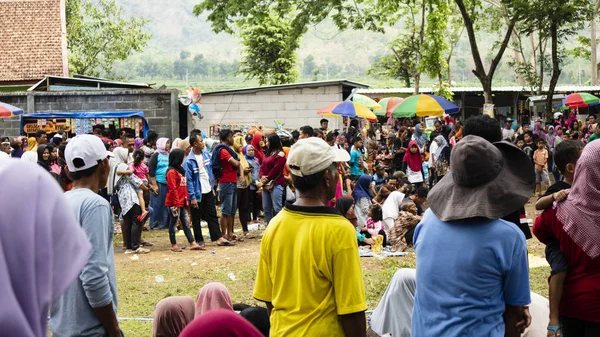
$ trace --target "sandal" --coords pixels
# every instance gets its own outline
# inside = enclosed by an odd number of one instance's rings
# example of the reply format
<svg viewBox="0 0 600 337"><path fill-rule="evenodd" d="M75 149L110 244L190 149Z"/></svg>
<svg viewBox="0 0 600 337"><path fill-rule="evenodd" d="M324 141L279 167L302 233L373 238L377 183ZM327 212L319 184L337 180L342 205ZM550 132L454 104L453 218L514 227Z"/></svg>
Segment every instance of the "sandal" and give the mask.
<svg viewBox="0 0 600 337"><path fill-rule="evenodd" d="M200 245L192 247L191 246L190 250L194 250L195 251L200 250L205 251L206 249L207 248L203 245Z"/></svg>
<svg viewBox="0 0 600 337"><path fill-rule="evenodd" d="M255 239L256 237L256 235L248 233L244 233L244 237L247 239Z"/></svg>
<svg viewBox="0 0 600 337"><path fill-rule="evenodd" d="M217 242L217 246L235 246L235 243L228 241L224 241L226 242L218 243Z"/></svg>
<svg viewBox="0 0 600 337"><path fill-rule="evenodd" d="M560 324L558 325L549 325L547 328L548 331L547 336L558 337L562 337L563 335L561 330L562 326Z"/></svg>
<svg viewBox="0 0 600 337"><path fill-rule="evenodd" d="M178 247L172 247L171 250L173 252L181 252L183 251L182 248Z"/></svg>

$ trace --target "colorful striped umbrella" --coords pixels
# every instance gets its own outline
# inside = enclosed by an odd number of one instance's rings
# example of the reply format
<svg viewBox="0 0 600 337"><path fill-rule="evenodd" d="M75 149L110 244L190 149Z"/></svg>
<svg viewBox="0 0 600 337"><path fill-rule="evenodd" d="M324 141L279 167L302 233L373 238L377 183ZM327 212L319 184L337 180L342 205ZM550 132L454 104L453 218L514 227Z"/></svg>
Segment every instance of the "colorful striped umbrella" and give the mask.
<svg viewBox="0 0 600 337"><path fill-rule="evenodd" d="M416 116L422 117L429 116L443 116L444 114L450 114L457 113L459 110L458 106L444 98L439 96L426 94L420 94L418 95L412 96L406 99L394 110L393 117L398 118L404 118Z"/></svg>
<svg viewBox="0 0 600 337"><path fill-rule="evenodd" d="M593 95L586 93L574 93L567 96L564 101L564 105L572 108L576 108L587 107L593 103L598 103L600 100L599 98Z"/></svg>
<svg viewBox="0 0 600 337"><path fill-rule="evenodd" d="M352 97L352 101L363 105L372 110L381 109L382 107L380 104L371 98L367 96L359 94L354 94Z"/></svg>
<svg viewBox="0 0 600 337"><path fill-rule="evenodd" d="M386 116L390 117L393 113L396 108L404 101L404 98L396 97L390 97L386 98L383 98L379 103L382 107L381 109L375 110L373 111L375 115L382 116Z"/></svg>
<svg viewBox="0 0 600 337"><path fill-rule="evenodd" d="M332 103L317 112L319 114L323 116L336 117L348 117L352 118L356 117L368 119L370 121L375 121L378 119L376 117L370 109L363 105L358 103L347 101L339 102Z"/></svg>
<svg viewBox="0 0 600 337"><path fill-rule="evenodd" d="M9 117L23 114L24 110L6 103L0 102L0 117Z"/></svg>

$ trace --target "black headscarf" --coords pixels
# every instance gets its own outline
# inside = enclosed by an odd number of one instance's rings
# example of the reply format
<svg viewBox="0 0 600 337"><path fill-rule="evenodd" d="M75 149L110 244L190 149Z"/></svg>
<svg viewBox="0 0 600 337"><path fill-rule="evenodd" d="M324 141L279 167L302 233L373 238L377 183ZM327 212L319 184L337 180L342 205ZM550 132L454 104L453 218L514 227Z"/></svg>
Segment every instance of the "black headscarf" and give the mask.
<svg viewBox="0 0 600 337"><path fill-rule="evenodd" d="M240 312L240 315L250 322L255 327L265 336L268 337L270 330L270 321L268 312L266 308L260 307L250 307Z"/></svg>
<svg viewBox="0 0 600 337"><path fill-rule="evenodd" d="M180 174L185 175L185 172L182 166L185 156L185 151L182 150L177 148L173 148L175 149L172 149L169 155L169 169L173 169L179 172Z"/></svg>
<svg viewBox="0 0 600 337"><path fill-rule="evenodd" d="M39 165L47 171L50 171L50 157L49 155L48 160L43 160L43 155L44 151L48 148L49 152L50 151L46 144L42 145L39 145L37 150L38 158L37 164Z"/></svg>
<svg viewBox="0 0 600 337"><path fill-rule="evenodd" d="M343 216L346 217L347 212L349 211L352 206L354 202L354 200L350 197L345 196L340 198L336 200L336 204L335 207L338 212Z"/></svg>

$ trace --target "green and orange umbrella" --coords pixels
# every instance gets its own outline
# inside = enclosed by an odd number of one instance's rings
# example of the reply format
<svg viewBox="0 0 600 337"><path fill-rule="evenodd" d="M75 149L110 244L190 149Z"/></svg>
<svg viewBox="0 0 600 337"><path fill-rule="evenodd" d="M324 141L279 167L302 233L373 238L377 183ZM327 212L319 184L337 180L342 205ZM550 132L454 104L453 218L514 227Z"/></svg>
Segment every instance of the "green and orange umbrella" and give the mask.
<svg viewBox="0 0 600 337"><path fill-rule="evenodd" d="M390 117L393 113L396 108L404 101L404 98L396 97L388 97L380 100L379 104L380 104L382 108L381 109L377 109L373 111L375 115L382 116L386 116Z"/></svg>
<svg viewBox="0 0 600 337"><path fill-rule="evenodd" d="M563 105L572 108L578 108L587 107L591 104L600 102L599 98L593 95L586 93L574 93L567 96L564 101Z"/></svg>
<svg viewBox="0 0 600 337"><path fill-rule="evenodd" d="M419 94L405 99L393 112L392 116L396 118L407 118L417 116L421 117L432 116L442 116L445 114L451 114L459 112L459 107L448 100L440 96L427 94Z"/></svg>
<svg viewBox="0 0 600 337"><path fill-rule="evenodd" d="M352 101L363 105L372 110L380 109L382 108L380 104L371 98L367 96L360 94L354 94L352 97Z"/></svg>

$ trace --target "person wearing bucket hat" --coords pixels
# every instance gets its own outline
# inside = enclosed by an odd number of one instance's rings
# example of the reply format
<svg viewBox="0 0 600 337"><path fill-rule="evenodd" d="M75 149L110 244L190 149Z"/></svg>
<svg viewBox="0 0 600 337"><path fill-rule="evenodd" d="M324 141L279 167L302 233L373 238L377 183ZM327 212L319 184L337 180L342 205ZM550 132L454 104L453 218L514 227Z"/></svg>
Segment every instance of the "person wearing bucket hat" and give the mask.
<svg viewBox="0 0 600 337"><path fill-rule="evenodd" d="M366 328L365 311L367 307L355 229L348 220L333 207L327 207L328 203L335 195L338 180L337 163L349 160L348 152L332 148L322 139L312 137L299 140L291 149L287 161L296 191L296 200L293 204L287 203L281 212L271 220L264 234L261 244L258 270L253 295L258 300L266 303L272 321L271 336L365 336ZM298 315L304 317L299 322ZM284 287L287 291L278 291Z"/></svg>
<svg viewBox="0 0 600 337"><path fill-rule="evenodd" d="M413 234L417 258L417 291L412 326L412 335L420 336L505 336L519 335L530 321L527 305L531 302L527 256L527 247L524 235L516 226L500 218L521 207L532 195L535 179L532 164L524 153L510 143L504 142L491 143L480 137L471 135L464 137L456 146L451 153L452 170L433 187L428 196L429 208Z"/></svg>

